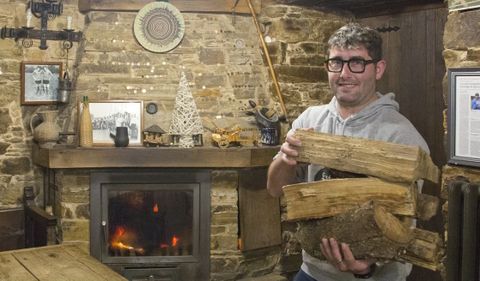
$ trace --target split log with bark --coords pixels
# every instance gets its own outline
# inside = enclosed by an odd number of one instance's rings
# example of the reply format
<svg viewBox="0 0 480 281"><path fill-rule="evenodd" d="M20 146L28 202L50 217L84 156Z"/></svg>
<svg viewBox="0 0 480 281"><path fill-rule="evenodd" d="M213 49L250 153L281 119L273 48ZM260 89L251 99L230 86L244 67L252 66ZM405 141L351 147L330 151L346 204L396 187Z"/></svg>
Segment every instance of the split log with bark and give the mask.
<svg viewBox="0 0 480 281"><path fill-rule="evenodd" d="M335 179L287 185L283 189L286 206L286 211L283 215L283 219L289 221L294 221L310 219L331 217L345 212L350 209L357 208L361 205L369 201L374 201L378 204L382 205L390 212L396 215L401 215L419 218L422 220L428 220L436 214L438 210L439 202L438 198L430 195L417 193L415 182L409 185L389 182L375 178L349 178L347 179Z"/></svg>
<svg viewBox="0 0 480 281"><path fill-rule="evenodd" d="M416 180L425 179L438 183L439 171L426 152L417 147L372 140L331 135L308 131L297 130L294 135L302 141L297 161L315 164L331 169L372 176L368 178L335 179L284 186L284 201L286 208L282 218L289 221L297 221L299 226L297 236L304 250L317 258L324 259L320 249L322 238L334 238L338 241L349 245L356 258L370 258L386 261L390 260L407 262L432 270L440 270L443 250L440 234L412 227L411 222L413 218L428 220L437 213L439 202L437 197L418 193Z"/></svg>
<svg viewBox="0 0 480 281"><path fill-rule="evenodd" d="M304 250L311 255L320 259L325 259L320 248L322 238L334 238L338 241L348 244L354 255L357 259L365 259L370 258L382 261L395 261L408 262L432 270L439 270L443 251L440 236L436 233L419 229L413 229L403 223L383 206L370 201L358 208L352 209L334 217L323 219L305 220L298 222L297 237Z"/></svg>
<svg viewBox="0 0 480 281"><path fill-rule="evenodd" d="M302 144L298 151L299 155L297 161L315 164L335 169L382 178L390 181L410 183L421 178L429 180L435 183L439 182L439 171L427 153L418 147L374 140L341 136L302 130L297 130L294 136L301 140Z"/></svg>

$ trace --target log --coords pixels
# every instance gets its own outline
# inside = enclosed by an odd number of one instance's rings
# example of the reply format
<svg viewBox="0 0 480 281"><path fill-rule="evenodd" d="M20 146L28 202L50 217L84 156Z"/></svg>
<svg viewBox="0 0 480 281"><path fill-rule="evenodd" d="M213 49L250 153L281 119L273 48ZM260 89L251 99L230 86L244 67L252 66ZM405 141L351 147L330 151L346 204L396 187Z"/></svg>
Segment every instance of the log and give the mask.
<svg viewBox="0 0 480 281"><path fill-rule="evenodd" d="M420 193L421 194L417 194L416 199L417 197L416 206L416 217L421 220L426 221L430 220L431 218L437 214L439 207L439 199L438 197L426 194Z"/></svg>
<svg viewBox="0 0 480 281"><path fill-rule="evenodd" d="M372 258L381 261L393 261L408 262L424 268L436 271L441 269L442 265L441 261L444 251L442 247L443 244L439 234L421 229L411 229L386 210L383 206L368 202L357 209L353 209L343 214L328 218L302 221L298 222L297 237L303 249L309 254L322 260L325 259L320 249L321 238L334 238L338 241L349 245L354 255L358 259Z"/></svg>
<svg viewBox="0 0 480 281"><path fill-rule="evenodd" d="M299 149L298 161L303 162L321 165L325 167L361 174L369 175L396 182L406 182L410 183L418 179L423 178L438 184L439 178L439 171L427 153L418 147L392 143L388 142L334 135L303 130L297 130L294 136L302 141L302 145Z"/></svg>
<svg viewBox="0 0 480 281"><path fill-rule="evenodd" d="M334 216L345 212L353 208L357 208L367 202L373 200L378 204L383 205L390 213L414 217L416 214L416 194L415 183L409 186L387 182L376 178L350 178L348 179L335 179L288 185L283 188L286 210L283 215L284 220L289 221L303 220L316 218L316 219Z"/></svg>
<svg viewBox="0 0 480 281"><path fill-rule="evenodd" d="M340 242L347 243L357 259L373 258L383 260L391 260L397 257L398 253L404 250L413 238L413 231L401 223L397 218L387 211L383 206L377 205L370 201L358 208L336 216L329 218L304 221L299 222L297 236L304 250L311 255L320 259L325 259L320 249L321 238L334 238Z"/></svg>
<svg viewBox="0 0 480 281"><path fill-rule="evenodd" d="M435 271L440 271L443 266L441 261L444 254L443 241L438 233L433 232L416 228L413 232L414 238L406 249L406 252L402 252L399 256L399 260L407 262Z"/></svg>

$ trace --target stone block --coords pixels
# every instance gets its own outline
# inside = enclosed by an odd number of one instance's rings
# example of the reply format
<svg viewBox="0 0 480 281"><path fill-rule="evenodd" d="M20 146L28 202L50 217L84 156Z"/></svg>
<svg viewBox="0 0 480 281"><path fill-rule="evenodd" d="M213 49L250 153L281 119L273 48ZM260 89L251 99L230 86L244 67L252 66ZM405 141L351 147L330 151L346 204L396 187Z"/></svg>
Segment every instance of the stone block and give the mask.
<svg viewBox="0 0 480 281"><path fill-rule="evenodd" d="M238 268L240 263L243 259L241 256L229 255L211 255L210 262L211 272L215 272L216 274L227 273L233 273L238 274L236 272Z"/></svg>
<svg viewBox="0 0 480 281"><path fill-rule="evenodd" d="M61 241L89 241L89 220L68 220L64 219L63 221L62 219L61 225L63 233L63 240Z"/></svg>
<svg viewBox="0 0 480 281"><path fill-rule="evenodd" d="M210 241L211 246L211 250L220 250L222 251L229 250L233 251L238 249L238 239L237 235L219 235L217 236L211 236L211 243Z"/></svg>
<svg viewBox="0 0 480 281"><path fill-rule="evenodd" d="M9 147L10 147L11 144L4 142L0 142L0 155L4 155Z"/></svg>
<svg viewBox="0 0 480 281"><path fill-rule="evenodd" d="M212 214L211 220L211 224L214 225L223 225L232 224L232 223L236 224L238 220L238 213L236 212L222 212L220 213L216 213Z"/></svg>
<svg viewBox="0 0 480 281"><path fill-rule="evenodd" d="M225 56L223 52L220 48L201 48L199 53L199 57L200 63L208 65L224 64L225 62Z"/></svg>
<svg viewBox="0 0 480 281"><path fill-rule="evenodd" d="M90 205L88 204L79 204L75 210L76 217L80 219L90 219L90 208L89 210Z"/></svg>
<svg viewBox="0 0 480 281"><path fill-rule="evenodd" d="M301 56L293 56L289 58L290 64L293 65L300 65L315 66L319 66L323 67L325 59L325 55L303 55Z"/></svg>
<svg viewBox="0 0 480 281"><path fill-rule="evenodd" d="M478 32L480 19L480 13L476 10L471 10L467 11L449 13L445 26L443 38L444 49L454 49L465 50L470 47L475 47L479 45L480 39L480 33Z"/></svg>
<svg viewBox="0 0 480 281"><path fill-rule="evenodd" d="M12 120L9 113L9 109L7 108L0 108L0 134L5 134L7 131L10 125L12 125Z"/></svg>
<svg viewBox="0 0 480 281"><path fill-rule="evenodd" d="M303 66L281 65L276 65L275 68L279 79L284 83L303 83L310 82L314 83L320 81L326 81L328 78L327 72L324 67L314 66Z"/></svg>
<svg viewBox="0 0 480 281"><path fill-rule="evenodd" d="M4 173L5 174L16 175L20 175L25 174L30 172L30 167L31 165L30 158L26 157L8 157L10 158L5 158L1 163L0 168L0 172Z"/></svg>
<svg viewBox="0 0 480 281"><path fill-rule="evenodd" d="M195 78L195 85L199 88L208 87L206 88L219 87L226 87L225 83L226 83L224 75L208 74L203 74L205 75L197 76Z"/></svg>

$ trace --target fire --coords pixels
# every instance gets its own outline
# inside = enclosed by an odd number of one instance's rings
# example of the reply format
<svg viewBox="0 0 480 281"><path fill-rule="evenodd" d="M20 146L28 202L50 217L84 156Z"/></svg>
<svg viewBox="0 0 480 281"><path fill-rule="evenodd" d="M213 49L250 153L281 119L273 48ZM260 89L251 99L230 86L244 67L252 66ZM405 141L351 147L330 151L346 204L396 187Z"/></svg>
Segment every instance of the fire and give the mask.
<svg viewBox="0 0 480 281"><path fill-rule="evenodd" d="M130 250L135 248L134 247L126 245L121 242L113 242L111 243L112 247L122 249L126 249Z"/></svg>
<svg viewBox="0 0 480 281"><path fill-rule="evenodd" d="M122 226L118 226L117 228L116 226L115 232L113 236L112 240L118 240L126 231L126 229Z"/></svg>
<svg viewBox="0 0 480 281"><path fill-rule="evenodd" d="M126 243L125 242L126 239L127 241L131 239L133 234L129 230L127 233L127 229L123 226L117 226L115 229L114 234L112 235L110 244L112 248L123 249L139 251L140 252L144 250L141 248L136 248Z"/></svg>
<svg viewBox="0 0 480 281"><path fill-rule="evenodd" d="M158 213L159 209L158 205L156 202L153 208L153 211L155 214Z"/></svg>
<svg viewBox="0 0 480 281"><path fill-rule="evenodd" d="M173 247L177 246L178 243L180 239L178 238L174 235L172 238L172 245Z"/></svg>

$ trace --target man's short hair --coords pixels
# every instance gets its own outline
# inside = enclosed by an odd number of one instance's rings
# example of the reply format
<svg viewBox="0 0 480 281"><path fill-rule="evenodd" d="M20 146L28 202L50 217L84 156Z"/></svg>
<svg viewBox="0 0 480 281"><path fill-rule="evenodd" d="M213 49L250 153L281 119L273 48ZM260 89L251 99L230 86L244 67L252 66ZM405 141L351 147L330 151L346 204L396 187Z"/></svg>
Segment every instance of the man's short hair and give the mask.
<svg viewBox="0 0 480 281"><path fill-rule="evenodd" d="M362 26L357 23L348 23L340 28L334 33L331 36L328 41L329 51L333 48L348 49L355 49L361 47L367 48L368 53L372 59L377 60L382 58L382 39L380 33L374 29L367 27Z"/></svg>

